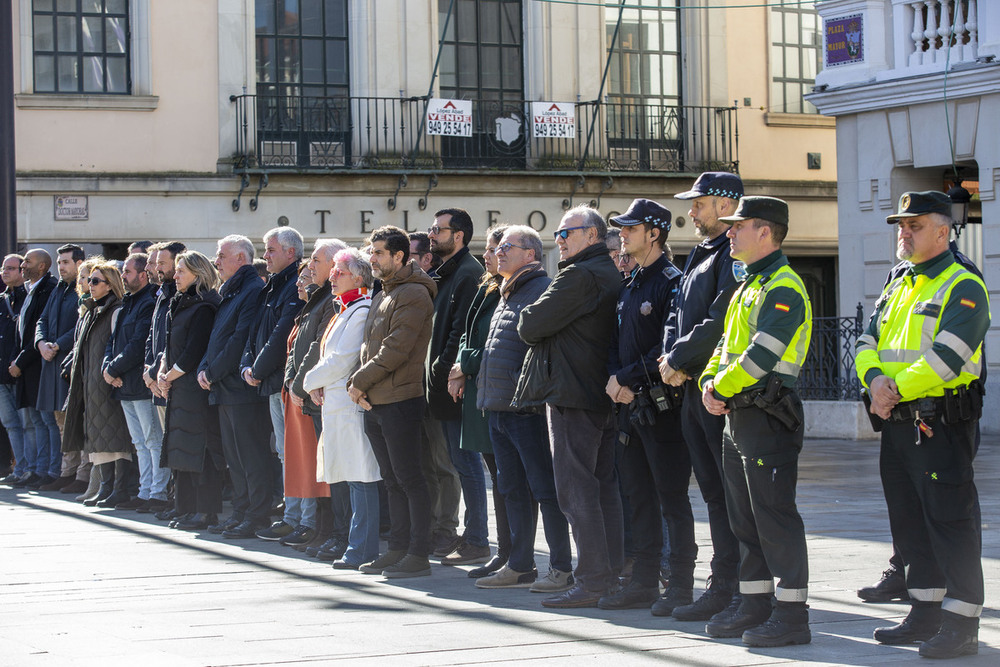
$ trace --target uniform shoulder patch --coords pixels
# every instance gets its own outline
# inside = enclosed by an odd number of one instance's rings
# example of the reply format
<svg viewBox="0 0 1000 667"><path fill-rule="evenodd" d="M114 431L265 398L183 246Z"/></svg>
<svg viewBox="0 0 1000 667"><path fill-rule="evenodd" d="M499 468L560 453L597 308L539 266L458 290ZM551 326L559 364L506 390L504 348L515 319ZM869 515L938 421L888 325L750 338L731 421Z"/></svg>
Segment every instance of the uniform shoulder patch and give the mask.
<svg viewBox="0 0 1000 667"><path fill-rule="evenodd" d="M969 308L976 308L976 302L966 298L960 299L960 304Z"/></svg>
<svg viewBox="0 0 1000 667"><path fill-rule="evenodd" d="M786 313L790 311L790 306L786 304L780 302L775 304L775 309L780 311L787 312Z"/></svg>

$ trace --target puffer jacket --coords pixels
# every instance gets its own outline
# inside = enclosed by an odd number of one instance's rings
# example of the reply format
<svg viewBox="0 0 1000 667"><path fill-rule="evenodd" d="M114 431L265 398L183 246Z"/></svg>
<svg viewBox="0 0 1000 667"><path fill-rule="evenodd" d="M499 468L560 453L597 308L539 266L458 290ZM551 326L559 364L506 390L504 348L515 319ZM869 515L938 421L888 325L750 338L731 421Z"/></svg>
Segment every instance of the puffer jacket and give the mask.
<svg viewBox="0 0 1000 667"><path fill-rule="evenodd" d="M284 379L286 387L304 401L302 412L310 416L321 416L321 407L315 404L303 386L304 375L315 366L320 357L320 340L336 310L330 282L326 281L323 286L313 290L295 321L299 328L287 360Z"/></svg>
<svg viewBox="0 0 1000 667"><path fill-rule="evenodd" d="M137 293L124 296L115 328L108 342L103 361L103 367L113 378L122 378L122 386L113 389L112 396L115 400L131 401L151 398L151 394L143 379L143 372L145 353L145 344L151 324L155 302L154 285L148 285Z"/></svg>
<svg viewBox="0 0 1000 667"><path fill-rule="evenodd" d="M352 375L349 385L366 393L371 404L388 404L419 397L424 394L424 361L431 335L434 297L438 291L434 281L412 260L384 282L382 289L373 299L366 321L361 353L361 367Z"/></svg>
<svg viewBox="0 0 1000 667"><path fill-rule="evenodd" d="M112 398L112 387L103 379L103 363L105 351L113 329L113 321L122 304L114 293L110 293L98 302L91 299L84 302L79 335L73 349L70 371L70 386L67 401L65 426L62 441L62 452L83 451L88 453L103 452L130 452L133 447L121 403Z"/></svg>
<svg viewBox="0 0 1000 667"><path fill-rule="evenodd" d="M500 302L493 314L477 377L478 393L477 407L481 410L500 411L514 411L512 403L524 360L529 348L517 332L519 317L524 307L535 302L552 282L541 263L536 262L525 267L502 285Z"/></svg>
<svg viewBox="0 0 1000 667"><path fill-rule="evenodd" d="M541 410L544 405L598 411L611 410L612 404L605 391L608 376L606 367L613 330L616 325L615 311L620 282L620 274L604 243L599 242L560 262L558 274L536 302L525 307L519 316L518 333L530 347L518 383L513 404L514 408Z"/></svg>
<svg viewBox="0 0 1000 667"><path fill-rule="evenodd" d="M269 396L281 391L287 357L287 341L294 324L294 319L305 304L297 295L296 280L298 273L298 263L294 262L278 273L271 275L258 297L255 310L256 318L250 328L247 343L240 365L241 369L251 368L253 377L260 381L257 391L262 396Z"/></svg>
<svg viewBox="0 0 1000 667"><path fill-rule="evenodd" d="M264 402L255 387L248 385L240 375L240 361L247 342L250 328L256 316L255 306L263 285L252 265L244 265L223 284L220 291L221 301L217 311L207 349L198 369L199 372L204 371L211 386L209 401L211 405L233 405Z"/></svg>
<svg viewBox="0 0 1000 667"><path fill-rule="evenodd" d="M201 388L197 380L197 366L207 347L209 336L221 298L214 289L198 294L190 287L186 292L178 292L170 301L164 366L169 369L177 363L185 373L172 383L167 404L163 443L160 466L182 471L199 472L203 470L206 450L213 455L221 450L221 444L209 446L209 439L218 437L218 409L209 405L208 392ZM196 360L188 367L184 366L186 358ZM218 466L224 465L223 461L217 461Z"/></svg>

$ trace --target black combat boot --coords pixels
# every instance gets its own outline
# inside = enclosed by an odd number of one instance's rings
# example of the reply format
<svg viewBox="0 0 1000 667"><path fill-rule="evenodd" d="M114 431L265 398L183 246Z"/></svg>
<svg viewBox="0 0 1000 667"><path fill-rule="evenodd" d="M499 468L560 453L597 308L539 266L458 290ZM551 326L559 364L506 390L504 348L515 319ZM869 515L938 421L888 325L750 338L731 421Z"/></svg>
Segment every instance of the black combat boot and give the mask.
<svg viewBox="0 0 1000 667"><path fill-rule="evenodd" d="M975 617L963 617L950 612L943 611L940 631L919 646L919 656L927 658L946 659L958 657L965 655L974 655L978 653L978 640L979 618Z"/></svg>
<svg viewBox="0 0 1000 667"><path fill-rule="evenodd" d="M760 625L746 630L742 636L742 642L750 646L761 647L774 647L795 644L807 644L811 642L811 634L808 620L808 605L803 602L785 602L777 601L773 611L768 619Z"/></svg>
<svg viewBox="0 0 1000 667"><path fill-rule="evenodd" d="M914 602L909 613L903 621L896 625L879 628L874 631L873 636L880 643L890 645L902 645L926 641L937 634L941 628L942 620L941 602Z"/></svg>
<svg viewBox="0 0 1000 667"><path fill-rule="evenodd" d="M725 610L714 616L706 626L706 632L709 636L717 638L731 638L742 637L745 631L758 626L768 620L772 612L772 596L768 594L744 595L741 598L740 604L734 608Z"/></svg>
<svg viewBox="0 0 1000 667"><path fill-rule="evenodd" d="M724 610L729 605L738 584L737 580L716 578L714 576L710 578L708 589L695 601L691 604L675 607L671 613L674 618L681 621L708 621L716 614Z"/></svg>

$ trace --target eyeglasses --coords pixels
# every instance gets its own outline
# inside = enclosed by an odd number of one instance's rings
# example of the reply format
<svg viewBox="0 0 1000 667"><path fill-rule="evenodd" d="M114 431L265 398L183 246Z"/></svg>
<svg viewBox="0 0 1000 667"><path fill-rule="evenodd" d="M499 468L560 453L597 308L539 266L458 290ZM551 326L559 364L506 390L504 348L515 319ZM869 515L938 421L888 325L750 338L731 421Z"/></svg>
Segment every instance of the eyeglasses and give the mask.
<svg viewBox="0 0 1000 667"><path fill-rule="evenodd" d="M496 253L499 254L501 253L506 254L513 248L525 249L526 250L530 248L518 245L507 242L500 245L496 248Z"/></svg>
<svg viewBox="0 0 1000 667"><path fill-rule="evenodd" d="M336 279L348 275L352 275L349 270L336 269L331 270L331 278Z"/></svg>
<svg viewBox="0 0 1000 667"><path fill-rule="evenodd" d="M565 240L568 239L570 232L578 230L587 229L589 226L579 226L575 227L559 230L554 232L554 239L559 240L557 239L561 238Z"/></svg>
<svg viewBox="0 0 1000 667"><path fill-rule="evenodd" d="M436 235L443 231L454 231L454 228L446 227L440 227L435 225L428 228L426 232L430 235Z"/></svg>
<svg viewBox="0 0 1000 667"><path fill-rule="evenodd" d="M104 279L91 277L86 281L91 285L97 285L103 283L108 283L108 281Z"/></svg>

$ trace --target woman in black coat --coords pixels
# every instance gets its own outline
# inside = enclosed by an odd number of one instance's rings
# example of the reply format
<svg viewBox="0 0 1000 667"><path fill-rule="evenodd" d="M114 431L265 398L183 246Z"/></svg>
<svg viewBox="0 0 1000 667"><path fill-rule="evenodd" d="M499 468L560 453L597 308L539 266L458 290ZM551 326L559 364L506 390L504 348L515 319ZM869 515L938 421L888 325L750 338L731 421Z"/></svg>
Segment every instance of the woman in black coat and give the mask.
<svg viewBox="0 0 1000 667"><path fill-rule="evenodd" d="M217 407L209 405L209 393L200 386L197 380L197 369L207 348L215 317L221 298L217 291L218 277L216 269L205 255L194 250L177 255L175 278L177 290L170 303L167 321L166 349L157 377L160 390L167 398L164 437L160 466L172 468L175 485L175 517L169 525L186 530L202 530L217 522L217 515L222 509L222 484L221 471L225 465L221 445Z"/></svg>

